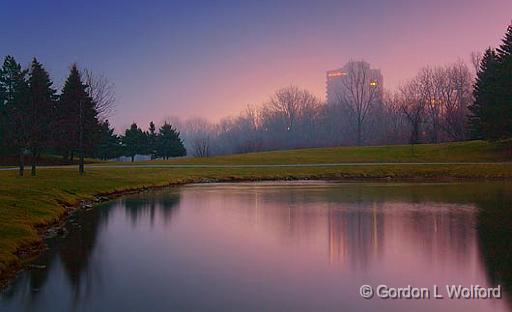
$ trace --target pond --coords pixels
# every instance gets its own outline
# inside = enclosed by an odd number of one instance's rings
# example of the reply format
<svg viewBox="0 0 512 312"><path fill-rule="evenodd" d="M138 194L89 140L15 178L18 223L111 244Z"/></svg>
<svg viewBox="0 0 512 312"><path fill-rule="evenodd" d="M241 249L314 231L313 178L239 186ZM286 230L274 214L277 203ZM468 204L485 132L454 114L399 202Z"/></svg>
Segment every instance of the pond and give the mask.
<svg viewBox="0 0 512 312"><path fill-rule="evenodd" d="M321 182L212 184L192 185L127 196L78 213L70 218L68 235L48 240L48 248L27 271L22 272L0 296L0 311L398 311L512 311L512 184L504 183L334 183ZM450 299L446 285L499 289L502 298ZM431 297L411 299L402 291L402 298L387 299L378 289L392 295L394 289L426 288ZM361 298L361 285L370 285L375 295L370 299ZM443 299L433 299L435 285Z"/></svg>

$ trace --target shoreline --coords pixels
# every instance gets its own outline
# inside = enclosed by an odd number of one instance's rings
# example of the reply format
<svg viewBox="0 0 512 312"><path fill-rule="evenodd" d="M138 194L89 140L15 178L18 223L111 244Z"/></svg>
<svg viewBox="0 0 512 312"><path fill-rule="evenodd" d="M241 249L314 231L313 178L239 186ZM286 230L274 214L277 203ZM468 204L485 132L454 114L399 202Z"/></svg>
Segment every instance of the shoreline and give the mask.
<svg viewBox="0 0 512 312"><path fill-rule="evenodd" d="M54 237L65 234L62 229L71 216L76 212L83 209L95 209L95 206L101 203L113 200L123 196L144 192L195 184L230 183L259 182L313 181L322 181L342 183L441 183L480 182L512 181L511 177L489 177L483 178L467 177L467 178L444 176L439 176L427 177L423 176L405 177L388 176L378 177L374 176L364 177L336 176L319 174L317 175L292 175L284 177L280 176L258 177L241 177L205 178L192 178L187 181L171 182L164 184L158 184L139 187L122 189L111 192L100 192L92 196L94 198L89 200L82 198L77 200L73 205L59 204L64 210L63 214L54 222L47 224L35 226L39 239L38 241L19 247L15 253L18 259L18 263L7 263L4 271L0 273L0 291L4 291L16 277L20 273L30 268L30 263L38 257L47 247L45 240Z"/></svg>

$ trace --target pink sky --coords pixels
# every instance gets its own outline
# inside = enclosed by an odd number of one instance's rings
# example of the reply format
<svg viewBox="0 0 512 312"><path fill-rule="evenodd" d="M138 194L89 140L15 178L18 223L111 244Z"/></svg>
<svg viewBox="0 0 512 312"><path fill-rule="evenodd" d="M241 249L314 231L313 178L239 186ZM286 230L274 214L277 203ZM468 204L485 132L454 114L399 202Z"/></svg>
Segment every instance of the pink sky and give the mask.
<svg viewBox="0 0 512 312"><path fill-rule="evenodd" d="M135 0L125 0L122 4L95 0L80 2L59 2L54 6L34 0L30 6L14 0L7 0L0 9L0 22L13 31L3 33L0 55L12 54L26 66L35 55L45 64L57 85L63 82L72 62L109 77L116 85L118 107L113 124L120 130L135 121L144 127L152 120L158 123L168 116L178 116L182 118L203 117L213 120L242 112L248 104L260 105L277 89L293 84L308 89L322 99L325 95L325 72L344 65L350 59L364 59L383 72L385 88L394 89L402 82L411 78L425 65L444 65L462 59L469 61L470 53L498 45L512 19L512 0L336 0L318 0L203 1L185 2L156 0L147 5Z"/></svg>

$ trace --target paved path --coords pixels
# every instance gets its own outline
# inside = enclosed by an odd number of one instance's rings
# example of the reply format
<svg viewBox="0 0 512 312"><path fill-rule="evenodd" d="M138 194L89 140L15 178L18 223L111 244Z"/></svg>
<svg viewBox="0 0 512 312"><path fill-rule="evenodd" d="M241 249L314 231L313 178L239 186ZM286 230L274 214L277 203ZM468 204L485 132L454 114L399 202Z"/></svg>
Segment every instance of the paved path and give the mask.
<svg viewBox="0 0 512 312"><path fill-rule="evenodd" d="M425 166L434 165L484 165L507 164L512 164L512 162L399 162L401 163L385 162L380 163L376 162L364 162L360 163L323 163L289 164L249 164L231 165L227 164L223 165L191 164L147 164L107 165L85 165L85 168L93 169L110 168L156 168L160 169L173 168L269 168L308 167L336 167L359 166L372 166L415 165ZM67 165L63 166L38 166L38 169L62 169L77 168L79 165ZM9 167L5 168L0 168L0 171L15 171L19 169L16 167ZM30 171L30 166L26 166L25 169Z"/></svg>

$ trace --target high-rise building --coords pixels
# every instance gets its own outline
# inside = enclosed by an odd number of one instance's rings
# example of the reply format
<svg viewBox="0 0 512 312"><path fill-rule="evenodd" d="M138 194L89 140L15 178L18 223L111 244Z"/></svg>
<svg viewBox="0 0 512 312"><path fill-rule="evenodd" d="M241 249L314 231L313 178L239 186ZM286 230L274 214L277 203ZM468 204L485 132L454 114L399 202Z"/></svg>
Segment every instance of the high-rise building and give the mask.
<svg viewBox="0 0 512 312"><path fill-rule="evenodd" d="M338 103L344 99L350 98L354 92L356 88L365 88L362 86L369 86L365 91L369 91L368 93L375 91L375 97L377 100L382 99L383 85L383 77L379 69L375 69L371 68L369 63L362 61L350 61L341 68L334 70L327 71L326 76L326 98L328 104L334 104Z"/></svg>

